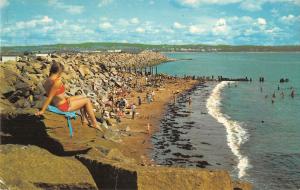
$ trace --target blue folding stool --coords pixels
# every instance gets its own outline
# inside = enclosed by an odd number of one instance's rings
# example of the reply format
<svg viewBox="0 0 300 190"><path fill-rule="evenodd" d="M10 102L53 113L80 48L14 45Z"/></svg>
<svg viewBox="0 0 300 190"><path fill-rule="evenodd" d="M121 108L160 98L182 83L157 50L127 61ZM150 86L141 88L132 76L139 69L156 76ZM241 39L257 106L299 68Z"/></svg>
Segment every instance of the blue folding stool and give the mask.
<svg viewBox="0 0 300 190"><path fill-rule="evenodd" d="M76 112L64 112L58 109L57 107L49 105L48 107L48 111L58 114L63 115L67 118L67 122L69 130L70 135L71 139L73 135L72 123L71 125L71 119L76 119Z"/></svg>

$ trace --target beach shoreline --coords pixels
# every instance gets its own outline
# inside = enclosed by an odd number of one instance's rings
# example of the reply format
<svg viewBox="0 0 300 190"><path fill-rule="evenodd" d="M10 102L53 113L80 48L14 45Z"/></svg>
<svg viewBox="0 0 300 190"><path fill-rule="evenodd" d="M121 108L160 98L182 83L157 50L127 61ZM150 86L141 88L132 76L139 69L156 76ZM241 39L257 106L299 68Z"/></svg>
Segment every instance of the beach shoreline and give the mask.
<svg viewBox="0 0 300 190"><path fill-rule="evenodd" d="M126 126L130 126L130 131L137 133L137 135L133 136L125 137L123 140L125 145L135 150L133 155L128 154L125 150L123 153L133 157L141 162L146 165L150 165L154 164L152 159L150 155L153 147L151 140L153 134L160 130L160 122L166 112L167 105L173 102L173 92L176 92L176 96L181 96L179 95L191 89L195 86L199 84L200 82L196 80L186 79L181 79L176 79L168 80L161 89L154 92L156 93L154 102L148 104L145 102L140 106L139 110L145 112L148 110L153 110L148 113L140 113L135 120L126 119L120 124L120 128L126 129ZM145 95L146 94L140 93L135 93L134 98ZM147 126L149 122L150 130L149 132ZM179 83L185 83L181 86L178 86ZM137 155L143 155L142 159Z"/></svg>

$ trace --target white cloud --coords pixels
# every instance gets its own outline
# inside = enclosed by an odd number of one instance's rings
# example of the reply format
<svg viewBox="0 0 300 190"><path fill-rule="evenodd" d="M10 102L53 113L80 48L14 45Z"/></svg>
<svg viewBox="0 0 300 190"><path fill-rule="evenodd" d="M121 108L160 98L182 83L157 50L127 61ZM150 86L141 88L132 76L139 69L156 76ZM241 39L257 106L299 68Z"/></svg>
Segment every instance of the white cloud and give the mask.
<svg viewBox="0 0 300 190"><path fill-rule="evenodd" d="M200 34L206 31L205 28L201 27L203 26L197 25L193 25L189 26L189 32L192 34Z"/></svg>
<svg viewBox="0 0 300 190"><path fill-rule="evenodd" d="M267 23L265 19L263 18L258 18L257 21L260 26L265 26Z"/></svg>
<svg viewBox="0 0 300 190"><path fill-rule="evenodd" d="M0 9L1 9L9 5L9 1L7 0L0 0Z"/></svg>
<svg viewBox="0 0 300 190"><path fill-rule="evenodd" d="M20 21L16 23L16 28L18 29L33 28L37 26L38 25L46 25L54 21L52 20L54 19L47 17L49 16L45 16L40 19L35 19L27 21Z"/></svg>
<svg viewBox="0 0 300 190"><path fill-rule="evenodd" d="M178 29L182 29L186 27L186 26L178 22L174 22L173 25L174 28Z"/></svg>
<svg viewBox="0 0 300 190"><path fill-rule="evenodd" d="M48 23L53 22L53 19L48 17L49 16L44 16L40 21L43 23Z"/></svg>
<svg viewBox="0 0 300 190"><path fill-rule="evenodd" d="M129 21L133 24L138 24L140 22L138 18L134 17L136 18L133 18Z"/></svg>
<svg viewBox="0 0 300 190"><path fill-rule="evenodd" d="M278 27L272 27L274 28L267 29L266 28L265 33L269 34L273 34L283 31Z"/></svg>
<svg viewBox="0 0 300 190"><path fill-rule="evenodd" d="M228 27L225 19L224 18L220 18L212 29L213 34L218 35L227 34L229 30L229 27Z"/></svg>
<svg viewBox="0 0 300 190"><path fill-rule="evenodd" d="M107 29L112 28L112 26L110 22L102 22L104 23L100 23L99 26L101 29Z"/></svg>
<svg viewBox="0 0 300 190"><path fill-rule="evenodd" d="M257 11L262 10L262 6L266 3L286 3L293 4L299 6L300 6L300 0L173 0L184 6L194 7L198 7L204 4L214 4L219 5L234 4L236 3L240 5L240 8L249 11Z"/></svg>
<svg viewBox="0 0 300 190"><path fill-rule="evenodd" d="M112 3L114 1L112 0L100 0L99 5L98 3L98 7L103 7L108 5Z"/></svg>
<svg viewBox="0 0 300 190"><path fill-rule="evenodd" d="M252 11L258 11L262 9L262 7L261 7L263 2L261 1L257 1L248 0L241 2L240 7L245 10Z"/></svg>
<svg viewBox="0 0 300 190"><path fill-rule="evenodd" d="M193 7L197 6L201 4L227 4L240 2L242 0L179 0L180 3L184 5L193 6Z"/></svg>
<svg viewBox="0 0 300 190"><path fill-rule="evenodd" d="M145 33L145 29L141 27L137 27L139 28L136 28L136 32L141 33Z"/></svg>
<svg viewBox="0 0 300 190"><path fill-rule="evenodd" d="M83 6L75 5L67 5L62 2L58 0L48 0L49 5L59 9L62 9L68 12L68 13L75 14L79 14L83 12L84 8Z"/></svg>
<svg viewBox="0 0 300 190"><path fill-rule="evenodd" d="M297 21L300 21L300 14L299 16L295 16L292 14L290 14L286 16L282 16L280 19L280 21L286 24L291 24Z"/></svg>

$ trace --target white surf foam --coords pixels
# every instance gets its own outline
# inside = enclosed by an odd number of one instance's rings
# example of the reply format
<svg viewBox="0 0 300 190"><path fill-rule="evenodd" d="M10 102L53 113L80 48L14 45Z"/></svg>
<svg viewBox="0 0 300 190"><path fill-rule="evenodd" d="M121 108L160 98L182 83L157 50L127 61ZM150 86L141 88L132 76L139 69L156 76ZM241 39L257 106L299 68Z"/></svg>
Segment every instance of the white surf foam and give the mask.
<svg viewBox="0 0 300 190"><path fill-rule="evenodd" d="M213 90L209 98L208 98L206 106L208 110L208 113L217 120L217 121L225 126L227 134L227 143L234 155L238 158L238 162L237 166L238 170L238 177L241 178L246 175L246 171L250 166L249 162L248 157L241 154L240 150L240 146L247 141L248 137L248 135L247 131L243 128L242 127L242 123L236 121L231 119L228 115L222 113L221 110L221 93L222 89L228 85L229 83L233 83L235 82L223 81L217 85Z"/></svg>

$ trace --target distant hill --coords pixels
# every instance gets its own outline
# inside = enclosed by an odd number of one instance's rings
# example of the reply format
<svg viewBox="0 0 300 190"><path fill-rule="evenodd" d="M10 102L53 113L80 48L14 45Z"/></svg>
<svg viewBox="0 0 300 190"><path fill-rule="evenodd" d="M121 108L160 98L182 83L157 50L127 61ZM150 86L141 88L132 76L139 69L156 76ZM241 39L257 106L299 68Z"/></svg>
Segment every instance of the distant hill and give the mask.
<svg viewBox="0 0 300 190"><path fill-rule="evenodd" d="M158 45L145 44L127 43L120 43L98 42L88 42L90 43L70 44L59 44L49 45L27 46L7 46L1 47L1 54L11 54L16 53L18 54L26 52L41 52L46 53L58 51L61 52L65 51L68 52L91 51L100 51L117 50L121 50L127 52L139 52L144 50L148 50L164 52L265 52L296 51L300 51L300 45L273 46L259 46L245 45L241 46L221 45L190 44L182 45L170 45L166 44Z"/></svg>

